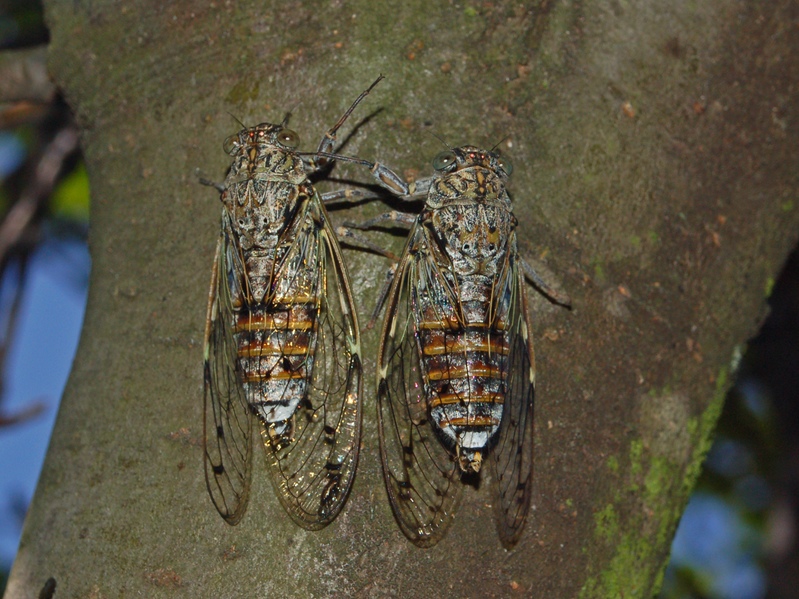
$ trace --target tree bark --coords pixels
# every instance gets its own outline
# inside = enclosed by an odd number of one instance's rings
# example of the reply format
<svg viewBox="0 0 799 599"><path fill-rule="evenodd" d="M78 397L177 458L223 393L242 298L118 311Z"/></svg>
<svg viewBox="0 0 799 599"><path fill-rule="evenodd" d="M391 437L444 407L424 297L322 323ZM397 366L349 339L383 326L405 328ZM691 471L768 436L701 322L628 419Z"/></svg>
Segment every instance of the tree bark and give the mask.
<svg viewBox="0 0 799 599"><path fill-rule="evenodd" d="M47 2L51 72L78 116L92 189L91 248L93 267L84 332L5 596L33 597L51 576L57 581L56 597L345 597L419 596L648 597L657 592L675 528L698 473L743 345L764 316L769 289L799 232L796 95L799 43L796 2L540 1L536 3L324 2L177 3ZM243 123L280 122L287 110L308 151L379 72L387 76L350 119L345 153L380 161L410 176L425 176L442 143L498 146L514 161L512 191L524 253L560 281L575 303L570 312L531 292L538 368L535 485L531 514L520 544L508 553L499 544L486 489L470 490L444 541L425 551L406 542L392 519L380 474L373 384L378 333L365 331L365 419L360 468L351 498L338 520L320 532L301 531L281 510L257 453L250 509L238 527L226 526L207 498L202 465L202 344L207 290L220 210L217 193L198 184L198 174L221 181L228 164L221 143ZM345 250L363 322L368 319L387 265L384 258ZM358 220L386 210L372 203L333 211L334 221ZM333 174L369 182L367 172L340 164ZM394 235L390 246L398 252L404 240Z"/></svg>

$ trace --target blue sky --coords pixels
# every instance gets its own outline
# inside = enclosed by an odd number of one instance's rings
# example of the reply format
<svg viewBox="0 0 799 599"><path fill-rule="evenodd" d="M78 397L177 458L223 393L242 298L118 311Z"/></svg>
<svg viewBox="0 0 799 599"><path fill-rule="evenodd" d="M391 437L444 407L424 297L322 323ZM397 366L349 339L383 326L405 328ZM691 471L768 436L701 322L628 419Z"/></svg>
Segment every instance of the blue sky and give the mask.
<svg viewBox="0 0 799 599"><path fill-rule="evenodd" d="M6 568L12 563L19 541L22 523L19 519L19 506L26 506L32 498L57 412L58 403L69 373L77 345L86 299L86 283L90 264L86 243L51 238L38 247L31 260L17 329L5 367L5 394L1 403L6 413L14 413L36 401L41 401L47 406L44 412L24 423L0 429L0 454L3 464L0 480L0 564ZM7 302L9 295L4 284L2 299Z"/></svg>

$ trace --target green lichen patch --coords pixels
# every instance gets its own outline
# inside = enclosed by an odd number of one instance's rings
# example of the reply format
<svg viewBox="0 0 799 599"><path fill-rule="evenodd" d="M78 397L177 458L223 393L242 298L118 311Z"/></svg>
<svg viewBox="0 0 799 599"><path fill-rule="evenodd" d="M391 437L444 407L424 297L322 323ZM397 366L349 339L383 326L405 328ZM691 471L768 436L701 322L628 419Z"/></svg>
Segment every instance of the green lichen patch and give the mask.
<svg viewBox="0 0 799 599"><path fill-rule="evenodd" d="M638 417L641 436L630 440L625 460L613 456L606 461L608 475L618 482L611 494L594 514L594 534L591 543L604 545L612 556L591 573L580 592L580 598L653 597L660 587L672 537L682 511L680 507L684 505L695 483L705 456L712 442L713 430L720 414L727 388L727 368L720 371L712 401L698 417L688 417L687 397L679 393L661 394L657 392L643 396ZM608 555L600 551L585 549L587 555ZM682 451L687 453L687 466L683 467Z"/></svg>

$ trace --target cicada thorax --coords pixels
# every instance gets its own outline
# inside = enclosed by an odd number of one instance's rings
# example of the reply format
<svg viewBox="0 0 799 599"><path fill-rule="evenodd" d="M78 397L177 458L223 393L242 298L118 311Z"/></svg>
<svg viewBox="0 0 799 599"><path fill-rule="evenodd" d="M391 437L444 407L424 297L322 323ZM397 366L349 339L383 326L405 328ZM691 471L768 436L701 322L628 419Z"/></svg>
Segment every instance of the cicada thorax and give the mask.
<svg viewBox="0 0 799 599"><path fill-rule="evenodd" d="M236 235L239 246L244 253L252 252L252 256L262 256L272 257L281 239L285 237L285 231L292 226L297 211L315 193L307 177L301 160L294 154L263 143L243 143L234 156L234 161L226 180L222 200L233 231Z"/></svg>
<svg viewBox="0 0 799 599"><path fill-rule="evenodd" d="M494 444L500 427L507 390L509 341L508 314L511 297L498 297L497 290L509 288L500 278L510 276L507 258L515 252L514 219L503 187L494 184L494 174L483 169L475 169L464 177L439 180L432 190L422 222L429 246L444 275L444 289L418 288L413 289L418 342L430 418L439 437L456 455L462 472L479 472L484 458Z"/></svg>

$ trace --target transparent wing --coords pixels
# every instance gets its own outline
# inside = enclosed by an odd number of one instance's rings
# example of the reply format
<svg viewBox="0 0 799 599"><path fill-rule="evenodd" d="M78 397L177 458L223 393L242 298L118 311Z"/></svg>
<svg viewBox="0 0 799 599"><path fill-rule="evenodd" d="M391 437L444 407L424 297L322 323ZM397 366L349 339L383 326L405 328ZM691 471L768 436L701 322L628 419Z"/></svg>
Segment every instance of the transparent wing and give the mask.
<svg viewBox="0 0 799 599"><path fill-rule="evenodd" d="M236 259L240 254L225 219L217 247L213 268L206 324L204 358L204 445L206 482L212 501L223 518L231 525L237 524L247 509L251 480L253 417L243 387L237 359L237 347L232 328L234 318L228 272L232 268L240 275L244 265Z"/></svg>
<svg viewBox="0 0 799 599"><path fill-rule="evenodd" d="M460 471L454 458L437 437L429 421L418 347L414 330L413 290L441 285L439 271L423 243L423 231L417 224L412 231L390 292L382 335L378 365L378 420L383 471L391 507L402 532L417 545L425 547L432 546L440 540L451 521L462 493Z"/></svg>
<svg viewBox="0 0 799 599"><path fill-rule="evenodd" d="M361 427L362 372L358 326L347 274L341 258L340 248L318 195L313 195L293 243L275 278L306 277L309 294L317 298L316 341L308 345L305 360L313 363L306 395L294 414L292 436L289 443L272 443L262 427L270 474L282 504L296 522L307 529L318 529L330 523L342 509L353 483L358 459Z"/></svg>
<svg viewBox="0 0 799 599"><path fill-rule="evenodd" d="M488 461L493 481L495 498L494 503L498 533L504 546L509 549L516 543L521 535L529 509L532 490L533 466L534 378L535 369L531 330L526 303L524 280L515 255L510 255L505 276L498 279L505 282L497 291L498 302L509 302L506 313L508 317L509 346L507 380L507 391L497 444L494 448Z"/></svg>

